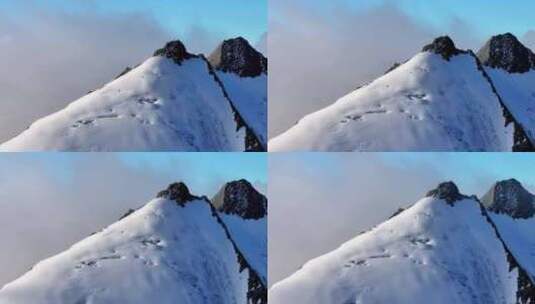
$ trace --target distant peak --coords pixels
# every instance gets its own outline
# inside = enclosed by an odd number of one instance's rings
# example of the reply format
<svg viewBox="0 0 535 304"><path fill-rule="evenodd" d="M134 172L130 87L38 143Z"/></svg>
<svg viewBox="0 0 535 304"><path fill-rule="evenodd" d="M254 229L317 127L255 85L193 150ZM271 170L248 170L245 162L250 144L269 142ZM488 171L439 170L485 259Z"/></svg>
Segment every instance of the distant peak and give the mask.
<svg viewBox="0 0 535 304"><path fill-rule="evenodd" d="M267 73L267 59L259 52L252 47L247 40L242 37L238 37L232 39L224 40L212 53L207 60L218 70L234 73L242 77L255 77Z"/></svg>
<svg viewBox="0 0 535 304"><path fill-rule="evenodd" d="M426 196L429 197L433 197L445 200L448 204L453 205L457 201L467 198L468 197L460 193L456 184L451 181L447 181L449 182L444 182L439 184L436 188L428 192Z"/></svg>
<svg viewBox="0 0 535 304"><path fill-rule="evenodd" d="M478 51L477 56L484 65L494 68L500 68L511 73L523 73L535 68L535 54L521 43L513 34L509 33L494 36Z"/></svg>
<svg viewBox="0 0 535 304"><path fill-rule="evenodd" d="M267 198L260 193L246 180L242 179L230 182L225 184L215 196L212 200L212 203L217 210L223 213L238 215L246 219L258 219L264 217L267 213Z"/></svg>
<svg viewBox="0 0 535 304"><path fill-rule="evenodd" d="M191 194L187 186L182 182L176 182L178 183L173 183L169 185L167 189L159 192L157 196L159 198L166 198L170 200L176 201L179 205L183 206L186 202L197 199L199 198Z"/></svg>
<svg viewBox="0 0 535 304"><path fill-rule="evenodd" d="M437 38L431 43L423 47L422 52L432 52L436 54L441 55L444 59L449 60L451 57L466 52L457 49L452 39L448 36L442 36Z"/></svg>
<svg viewBox="0 0 535 304"><path fill-rule="evenodd" d="M173 60L177 63L181 63L183 61L196 56L189 53L188 52L184 44L179 40L174 40L176 41L171 41L167 43L163 48L157 50L154 54L154 56L160 56L168 58Z"/></svg>
<svg viewBox="0 0 535 304"><path fill-rule="evenodd" d="M518 180L514 179L505 180L496 182L487 193L483 196L482 201L483 205L489 210L493 212L507 214L514 218L530 218L535 214L534 201L534 196L526 190Z"/></svg>

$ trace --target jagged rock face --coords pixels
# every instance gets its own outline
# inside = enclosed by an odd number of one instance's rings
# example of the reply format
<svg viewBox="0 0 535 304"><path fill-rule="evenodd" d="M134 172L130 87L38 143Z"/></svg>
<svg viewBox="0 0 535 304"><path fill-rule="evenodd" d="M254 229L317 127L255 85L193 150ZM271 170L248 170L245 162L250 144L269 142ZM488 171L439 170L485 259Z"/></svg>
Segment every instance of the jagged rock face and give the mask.
<svg viewBox="0 0 535 304"><path fill-rule="evenodd" d="M449 36L443 36L437 38L430 44L425 46L422 50L424 52L432 52L442 56L444 59L449 60L453 56L467 52L457 49L454 43Z"/></svg>
<svg viewBox="0 0 535 304"><path fill-rule="evenodd" d="M177 40L173 41L167 43L164 47L158 50L154 54L154 56L161 56L166 57L173 60L179 64L184 60L191 58L195 56L187 52L185 45L181 41Z"/></svg>
<svg viewBox="0 0 535 304"><path fill-rule="evenodd" d="M500 68L512 73L523 73L535 68L535 54L529 49L524 46L515 36L510 33L506 33L506 34L494 36L481 48L477 55L478 57L484 65L494 68Z"/></svg>
<svg viewBox="0 0 535 304"><path fill-rule="evenodd" d="M173 183L173 184L169 185L167 189L159 192L157 196L159 198L165 198L176 201L179 205L183 206L186 202L200 198L191 194L187 186L183 182Z"/></svg>
<svg viewBox="0 0 535 304"><path fill-rule="evenodd" d="M218 48L212 53L208 59L211 64L218 70L234 73L242 77L255 77L265 73L267 73L267 58L257 51L242 37L226 40L220 44Z"/></svg>
<svg viewBox="0 0 535 304"><path fill-rule="evenodd" d="M525 189L523 187L520 182L514 179L507 180L498 182L483 196L482 201L483 205L490 211L497 213L502 213L507 214L514 218L529 218L533 216L535 212L535 209L533 205L534 201L534 196Z"/></svg>
<svg viewBox="0 0 535 304"><path fill-rule="evenodd" d="M240 181L235 181L225 184L220 191L216 194L212 200L212 203L217 210L223 213L230 214L235 214L247 219L258 219L264 217L267 213L267 198L260 193L246 180L238 180Z"/></svg>
<svg viewBox="0 0 535 304"><path fill-rule="evenodd" d="M457 186L452 182L450 181L439 184L437 188L432 190L427 193L426 197L433 197L445 200L448 204L453 205L456 201L461 200L468 197L460 193Z"/></svg>

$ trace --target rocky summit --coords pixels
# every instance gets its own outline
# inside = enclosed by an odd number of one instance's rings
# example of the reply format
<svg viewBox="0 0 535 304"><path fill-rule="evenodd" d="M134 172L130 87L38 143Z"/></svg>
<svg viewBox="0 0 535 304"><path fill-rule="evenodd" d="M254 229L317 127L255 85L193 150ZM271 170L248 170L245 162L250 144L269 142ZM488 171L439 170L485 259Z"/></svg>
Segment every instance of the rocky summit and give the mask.
<svg viewBox="0 0 535 304"><path fill-rule="evenodd" d="M466 52L457 49L453 41L450 37L446 36L442 36L437 38L431 43L423 47L422 52L432 52L442 56L444 59L449 60L451 57Z"/></svg>
<svg viewBox="0 0 535 304"><path fill-rule="evenodd" d="M535 213L535 209L533 205L535 197L524 188L520 182L515 179L507 179L509 180L500 181L494 184L491 188L482 198L482 204L490 211L496 213L507 214L514 218L531 218Z"/></svg>
<svg viewBox="0 0 535 304"><path fill-rule="evenodd" d="M521 43L514 35L510 33L503 34L494 36L478 51L477 56L483 64L492 68L499 68L511 73L523 73L535 68L535 54Z"/></svg>
<svg viewBox="0 0 535 304"><path fill-rule="evenodd" d="M223 213L238 215L246 219L258 219L264 217L267 213L267 200L265 196L260 193L247 181L242 179L237 181L230 182L224 185L212 200L212 203L216 209Z"/></svg>
<svg viewBox="0 0 535 304"><path fill-rule="evenodd" d="M453 205L456 201L461 200L468 197L459 192L458 187L453 182L449 181L445 182L439 184L436 189L429 191L426 196L429 197L433 197L445 200L448 204Z"/></svg>
<svg viewBox="0 0 535 304"><path fill-rule="evenodd" d="M198 199L198 197L192 195L189 190L187 186L182 182L178 182L169 185L167 189L159 192L157 196L159 198L166 198L170 200L176 201L178 204L183 206L187 202L193 200Z"/></svg>
<svg viewBox="0 0 535 304"><path fill-rule="evenodd" d="M209 57L208 60L216 69L225 72L234 73L242 77L255 77L267 73L267 58L253 48L246 39L239 37L223 41Z"/></svg>
<svg viewBox="0 0 535 304"><path fill-rule="evenodd" d="M174 40L176 41L171 41L167 43L163 48L157 50L154 54L154 56L162 56L171 59L177 63L181 63L181 62L190 58L195 57L195 55L189 54L184 44L178 40Z"/></svg>

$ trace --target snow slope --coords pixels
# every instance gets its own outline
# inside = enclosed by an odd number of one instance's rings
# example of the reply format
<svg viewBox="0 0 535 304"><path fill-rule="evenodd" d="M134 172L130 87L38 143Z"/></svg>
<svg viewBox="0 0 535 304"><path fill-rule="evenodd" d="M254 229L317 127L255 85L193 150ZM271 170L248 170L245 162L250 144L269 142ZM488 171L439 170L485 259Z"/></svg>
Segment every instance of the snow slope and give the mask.
<svg viewBox="0 0 535 304"><path fill-rule="evenodd" d="M40 151L44 150L63 151L241 151L253 149L251 142L257 141L254 135L248 134L249 128L239 124L239 114L234 111L232 103L212 68L204 57L187 54L181 42L171 42L163 50L168 53L150 58L140 65L112 82L72 103L65 109L37 121L21 134L0 146L0 151ZM177 48L186 54L179 53L183 58L174 57Z"/></svg>
<svg viewBox="0 0 535 304"><path fill-rule="evenodd" d="M349 241L336 250L308 262L292 276L274 285L269 292L270 303L461 303L517 303L519 275L520 270L509 255L479 202L466 196L449 197L435 194L441 192L442 184L435 192L389 220Z"/></svg>
<svg viewBox="0 0 535 304"><path fill-rule="evenodd" d="M208 60L216 70L218 75L225 87L236 108L250 128L255 132L263 147L266 147L267 141L267 58L251 46L246 39L239 37L231 39L224 40L212 53L208 58Z"/></svg>
<svg viewBox="0 0 535 304"><path fill-rule="evenodd" d="M211 201L223 222L228 229L229 233L246 260L257 273L265 286L267 286L267 198L256 190L248 181L243 180L233 181L226 184L221 188Z"/></svg>
<svg viewBox="0 0 535 304"><path fill-rule="evenodd" d="M482 204L489 210L488 213L500 234L504 242L518 261L531 277L535 279L535 263L533 259L535 256L535 224L535 196L527 191L520 182L514 179L496 182L487 193L482 197Z"/></svg>
<svg viewBox="0 0 535 304"><path fill-rule="evenodd" d="M234 104L247 123L249 127L253 130L264 147L267 146L267 74L262 74L255 77L241 77L233 73L217 71L217 75L221 80Z"/></svg>
<svg viewBox="0 0 535 304"><path fill-rule="evenodd" d="M489 212L489 214L497 228L503 240L517 260L520 265L525 269L532 278L535 278L535 263L534 259L535 255L535 234L533 233L535 230L535 218L523 219L519 218L515 219L508 215Z"/></svg>
<svg viewBox="0 0 535 304"><path fill-rule="evenodd" d="M249 264L257 273L265 286L267 286L267 215L260 219L244 219L236 215L220 214L222 220L228 229L231 236Z"/></svg>
<svg viewBox="0 0 535 304"><path fill-rule="evenodd" d="M314 151L511 151L513 144L513 129L511 125L504 127L506 123L498 96L493 91L492 86L479 69L477 60L473 53L457 51L447 58L438 52L428 51L421 52L405 63L367 85L345 96L326 108L306 116L286 132L270 140L269 151L297 151L301 150Z"/></svg>
<svg viewBox="0 0 535 304"><path fill-rule="evenodd" d="M243 256L236 247L214 209L206 199L192 196L182 184L174 184L146 205L118 222L76 244L66 251L39 263L31 270L20 278L0 289L0 304L38 303L42 304L83 303L265 303L265 295L263 301L257 298L253 301L252 295L262 293L263 286L254 286L258 278L247 263L243 261Z"/></svg>
<svg viewBox="0 0 535 304"><path fill-rule="evenodd" d="M523 73L510 73L502 69L485 67L505 105L514 117L522 126L531 142L535 145L535 70L531 70Z"/></svg>

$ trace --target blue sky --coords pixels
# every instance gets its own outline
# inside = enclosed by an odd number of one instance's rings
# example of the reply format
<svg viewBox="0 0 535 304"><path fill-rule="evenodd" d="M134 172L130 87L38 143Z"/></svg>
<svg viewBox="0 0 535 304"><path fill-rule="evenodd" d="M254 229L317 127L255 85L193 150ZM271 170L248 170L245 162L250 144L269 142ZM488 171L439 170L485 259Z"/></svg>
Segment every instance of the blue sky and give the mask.
<svg viewBox="0 0 535 304"><path fill-rule="evenodd" d="M61 182L65 187L72 186L72 182L79 182L81 163L95 172L111 172L111 174L146 174L149 181L153 176L152 181L161 183L158 187L163 189L169 183L176 181L185 181L195 194L212 196L224 182L244 178L264 189L258 189L264 192L267 181L267 155L262 153L104 153L100 154L88 153L10 153L0 155L0 165L6 173L29 170L35 171L35 175L45 175L49 178ZM153 197L154 190L148 187L147 198ZM0 174L0 182L12 175ZM101 179L93 179L92 183L99 183ZM128 180L131 176L124 176L124 180ZM122 182L117 180L118 186ZM113 161L117 164L110 165Z"/></svg>
<svg viewBox="0 0 535 304"><path fill-rule="evenodd" d="M535 30L535 19L533 19L533 11L535 11L535 1L524 0L506 1L471 0L435 0L431 1L427 0L346 0L330 1L312 0L319 9L331 8L335 8L341 4L347 4L353 7L357 10L365 10L386 4L399 7L403 12L412 17L418 22L428 25L440 30L455 25L456 22L461 21L468 25L471 29L483 39L497 33L507 32L511 32L520 37L525 34L528 30Z"/></svg>
<svg viewBox="0 0 535 304"><path fill-rule="evenodd" d="M314 175L321 171L320 180L342 180L347 178L347 168L364 161L377 165L377 172L386 165L394 170L401 170L405 172L414 172L414 175L432 176L432 184L448 180L455 181L465 194L483 195L495 181L513 178L518 179L529 190L535 193L535 154L531 153L472 153L468 152L442 153L408 153L291 153L286 156L280 155L269 161L273 164L276 161L289 161L299 163L301 173ZM421 186L421 191L427 191L429 186ZM380 181L381 177L378 172L374 179ZM276 175L275 171L269 173ZM405 182L413 180L408 178ZM402 185L405 181L399 181ZM353 174L358 175L358 171Z"/></svg>
<svg viewBox="0 0 535 304"><path fill-rule="evenodd" d="M78 0L0 0L0 10L9 11L20 20L27 18L26 22L31 22L26 13L29 4L34 8L41 8L50 11L73 13L77 14L98 13L110 16L124 14L143 14L152 16L172 33L179 36L184 35L186 30L193 26L200 26L212 32L227 36L234 36L241 35L255 43L260 39L261 35L267 31L267 0L198 0L194 1L184 0L91 0L84 1Z"/></svg>

